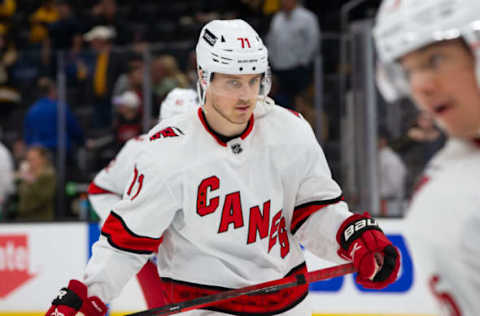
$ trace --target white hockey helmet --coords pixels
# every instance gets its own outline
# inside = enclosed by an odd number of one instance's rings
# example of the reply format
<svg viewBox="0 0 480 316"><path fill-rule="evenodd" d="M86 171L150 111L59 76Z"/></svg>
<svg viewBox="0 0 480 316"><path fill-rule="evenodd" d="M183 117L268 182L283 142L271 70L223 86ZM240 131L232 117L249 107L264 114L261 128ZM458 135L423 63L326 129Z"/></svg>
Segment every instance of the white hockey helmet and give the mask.
<svg viewBox="0 0 480 316"><path fill-rule="evenodd" d="M436 42L459 38L463 38L471 50L476 60L476 70L477 80L480 86L480 0L383 0L377 15L374 32L379 60L377 72L377 81L379 89L387 100L391 101L409 95L408 83L397 61L401 57L417 49Z"/></svg>
<svg viewBox="0 0 480 316"><path fill-rule="evenodd" d="M200 100L203 104L205 100L205 92L209 85L213 73L217 73L237 75L244 74L264 74L260 88L260 95L264 96L268 95L271 85L271 78L268 60L268 52L266 47L257 33L248 23L240 19L233 20L214 20L205 25L202 29L200 35L196 48L197 65L202 75L197 84Z"/></svg>
<svg viewBox="0 0 480 316"><path fill-rule="evenodd" d="M175 88L171 91L170 91L164 100L161 104L160 109L159 120L167 119L168 118L191 111L199 106L198 95L196 91L192 89Z"/></svg>

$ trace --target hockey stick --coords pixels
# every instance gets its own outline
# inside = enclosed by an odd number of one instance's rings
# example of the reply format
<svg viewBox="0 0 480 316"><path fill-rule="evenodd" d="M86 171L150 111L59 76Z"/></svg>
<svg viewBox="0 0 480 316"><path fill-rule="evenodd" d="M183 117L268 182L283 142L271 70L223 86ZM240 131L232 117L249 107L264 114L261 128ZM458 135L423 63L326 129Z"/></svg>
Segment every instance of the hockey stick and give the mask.
<svg viewBox="0 0 480 316"><path fill-rule="evenodd" d="M350 263L308 272L302 274L290 276L280 279L241 288L201 297L195 299L167 305L161 307L130 314L125 316L159 316L170 315L191 310L213 305L245 295L261 294L265 294L287 288L303 285L318 281L332 278L355 272L354 265Z"/></svg>

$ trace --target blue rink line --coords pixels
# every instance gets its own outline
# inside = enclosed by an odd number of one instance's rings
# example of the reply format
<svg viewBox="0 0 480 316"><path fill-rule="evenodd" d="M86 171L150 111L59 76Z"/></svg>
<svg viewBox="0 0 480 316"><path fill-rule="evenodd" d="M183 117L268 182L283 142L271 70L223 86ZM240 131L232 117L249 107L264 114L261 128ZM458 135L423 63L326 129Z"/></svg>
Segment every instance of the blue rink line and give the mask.
<svg viewBox="0 0 480 316"><path fill-rule="evenodd" d="M98 223L89 223L88 228L88 258L90 258L92 254L92 245L99 239L100 233L100 227Z"/></svg>

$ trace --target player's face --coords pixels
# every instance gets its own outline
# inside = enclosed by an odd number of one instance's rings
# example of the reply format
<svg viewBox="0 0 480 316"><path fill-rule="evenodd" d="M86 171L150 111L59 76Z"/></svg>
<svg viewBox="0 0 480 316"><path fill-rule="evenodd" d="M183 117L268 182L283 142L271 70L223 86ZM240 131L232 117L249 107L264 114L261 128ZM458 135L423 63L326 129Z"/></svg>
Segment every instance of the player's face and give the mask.
<svg viewBox="0 0 480 316"><path fill-rule="evenodd" d="M477 83L475 73L475 62L474 58L463 42L459 40L452 40L428 46L408 54L403 57L400 62L407 75L413 99L422 110L427 111L448 134L456 137L469 138L477 136L480 129L480 90Z"/></svg>
<svg viewBox="0 0 480 316"><path fill-rule="evenodd" d="M257 98L259 94L262 74L231 75L215 73L214 77L207 90L205 109L207 113L207 118L212 115L215 121L221 120L225 124L241 127L245 126L250 118L255 107Z"/></svg>

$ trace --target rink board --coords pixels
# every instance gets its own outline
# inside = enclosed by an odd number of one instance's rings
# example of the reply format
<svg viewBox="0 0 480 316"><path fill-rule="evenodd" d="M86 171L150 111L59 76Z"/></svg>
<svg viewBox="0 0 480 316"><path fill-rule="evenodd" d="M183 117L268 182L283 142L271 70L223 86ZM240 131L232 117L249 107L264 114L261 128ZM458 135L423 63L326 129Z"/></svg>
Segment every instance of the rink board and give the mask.
<svg viewBox="0 0 480 316"><path fill-rule="evenodd" d="M0 224L0 315L18 316L43 315L59 288L67 283L70 278L79 278L90 253L90 246L98 237L98 228L96 224L74 223L46 224ZM381 224L387 234L400 249L404 265L397 282L383 291L368 291L355 284L352 275L312 284L309 299L314 311L313 316L421 316L434 315L434 305L425 287L418 282L408 248L401 233L403 222L399 220L382 220ZM144 299L137 282L134 277L124 289L119 298L112 302L110 315L123 315L128 312L140 311L146 308ZM307 252L306 259L310 270L333 265L315 257Z"/></svg>

